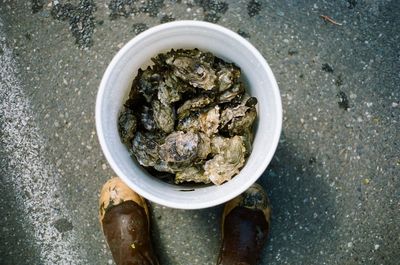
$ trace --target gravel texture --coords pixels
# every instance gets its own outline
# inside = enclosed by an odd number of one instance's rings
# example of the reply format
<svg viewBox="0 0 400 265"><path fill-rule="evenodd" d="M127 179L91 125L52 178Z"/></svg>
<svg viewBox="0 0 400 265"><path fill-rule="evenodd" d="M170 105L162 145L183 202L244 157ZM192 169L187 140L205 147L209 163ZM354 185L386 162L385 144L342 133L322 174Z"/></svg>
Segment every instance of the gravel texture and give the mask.
<svg viewBox="0 0 400 265"><path fill-rule="evenodd" d="M130 39L144 30L158 24L174 20L191 19L211 21L227 27L247 38L265 57L273 70L281 90L284 113L283 132L275 157L260 179L269 194L273 207L271 234L260 264L358 264L397 265L400 259L400 119L400 16L400 2L395 0L288 1L148 0L63 1L59 0L0 0L0 167L1 211L0 264L112 264L111 256L103 237L97 217L97 202L101 185L114 174L108 165L98 144L94 121L95 98L102 75L115 53ZM197 211L182 211L153 204L151 208L155 246L163 265L210 265L215 263L219 248L221 206Z"/></svg>

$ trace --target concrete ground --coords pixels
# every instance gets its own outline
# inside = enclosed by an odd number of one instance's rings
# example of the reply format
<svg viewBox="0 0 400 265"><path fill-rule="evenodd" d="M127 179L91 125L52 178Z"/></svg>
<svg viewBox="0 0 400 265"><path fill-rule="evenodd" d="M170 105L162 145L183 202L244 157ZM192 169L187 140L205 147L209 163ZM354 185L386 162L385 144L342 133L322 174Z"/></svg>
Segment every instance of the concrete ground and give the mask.
<svg viewBox="0 0 400 265"><path fill-rule="evenodd" d="M128 40L147 28L167 21L186 19L207 20L227 27L247 38L265 57L273 70L281 91L284 113L283 132L275 157L259 181L267 189L273 206L273 217L270 238L259 264L371 264L398 265L400 258L400 101L400 2L395 0L280 1L174 0L70 0L0 0L0 192L0 264L112 264L111 256L103 238L97 218L97 205L99 190L104 182L113 175L98 144L94 121L95 98L102 75L113 56ZM183 211L152 204L153 236L162 265L215 264L219 243L221 206L197 211ZM329 16L337 24L324 20L321 15Z"/></svg>

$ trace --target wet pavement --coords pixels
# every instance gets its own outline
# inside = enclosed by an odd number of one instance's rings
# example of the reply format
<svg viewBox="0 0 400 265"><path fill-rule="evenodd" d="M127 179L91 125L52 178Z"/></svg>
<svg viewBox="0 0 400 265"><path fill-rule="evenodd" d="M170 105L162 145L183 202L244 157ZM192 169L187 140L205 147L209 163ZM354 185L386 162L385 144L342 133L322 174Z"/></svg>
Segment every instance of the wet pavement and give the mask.
<svg viewBox="0 0 400 265"><path fill-rule="evenodd" d="M282 96L284 116L282 137L273 161L259 181L267 190L273 206L273 216L270 240L264 250L261 264L398 264L400 257L400 120L400 17L400 2L395 0L290 1L146 0L63 1L59 0L0 0L0 186L2 195L0 199L0 264L112 264L111 256L103 238L97 218L97 202L101 186L113 174L100 150L94 125L94 108L97 89L104 71L114 55L127 41L147 28L169 21L187 19L205 20L225 26L245 37L264 55L276 77ZM153 237L162 265L215 264L220 241L220 218L222 207L191 211L175 210L152 204Z"/></svg>

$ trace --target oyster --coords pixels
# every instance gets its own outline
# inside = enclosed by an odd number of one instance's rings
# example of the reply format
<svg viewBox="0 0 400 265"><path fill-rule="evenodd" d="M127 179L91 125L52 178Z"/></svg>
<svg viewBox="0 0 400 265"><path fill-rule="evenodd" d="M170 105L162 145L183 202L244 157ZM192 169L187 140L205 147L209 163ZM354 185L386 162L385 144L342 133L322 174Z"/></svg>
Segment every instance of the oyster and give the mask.
<svg viewBox="0 0 400 265"><path fill-rule="evenodd" d="M160 172L166 172L170 173L175 174L183 170L189 166L187 163L180 163L168 162L161 160L160 160L153 166L154 168L154 169Z"/></svg>
<svg viewBox="0 0 400 265"><path fill-rule="evenodd" d="M118 120L118 126L123 143L127 145L131 145L131 142L135 136L136 131L137 127L137 121L135 116L132 110L128 109L124 109L121 113Z"/></svg>
<svg viewBox="0 0 400 265"><path fill-rule="evenodd" d="M234 135L241 135L245 133L247 129L251 127L253 123L257 116L257 112L254 106L253 108L249 108L246 112L244 116L238 117L233 118L229 124L228 125L228 131L231 136Z"/></svg>
<svg viewBox="0 0 400 265"><path fill-rule="evenodd" d="M184 132L191 131L198 131L200 127L199 128L200 124L199 117L200 113L198 112L185 112L184 115L179 115L178 122L176 129L180 131L186 131Z"/></svg>
<svg viewBox="0 0 400 265"><path fill-rule="evenodd" d="M240 135L244 133L247 129L251 127L257 115L257 112L255 106L257 101L254 97L250 97L244 101L241 104L231 108L227 108L222 111L221 116L221 122L220 126L223 131L227 131L229 135L233 136L234 135Z"/></svg>
<svg viewBox="0 0 400 265"><path fill-rule="evenodd" d="M165 105L158 100L153 100L152 104L153 110L153 115L155 123L159 129L166 133L171 133L174 129L174 111L171 105Z"/></svg>
<svg viewBox="0 0 400 265"><path fill-rule="evenodd" d="M246 157L250 154L252 139L252 125L256 117L256 99L246 94L245 84L241 80L241 71L234 63L228 63L208 52L203 52L197 49L188 50L178 49L157 55L152 60L154 65L148 67L144 70L140 69L133 81L129 96L119 117L118 126L122 142L127 145L133 155L141 165L147 168L152 175L161 178L169 178L174 177L177 184L184 182L211 183L219 185L231 179L244 165Z"/></svg>
<svg viewBox="0 0 400 265"><path fill-rule="evenodd" d="M139 163L143 166L147 167L156 165L160 159L159 154L160 143L161 139L158 135L150 133L143 133L138 131L135 136L133 140L132 149L134 155Z"/></svg>
<svg viewBox="0 0 400 265"><path fill-rule="evenodd" d="M210 97L205 95L202 95L202 96L187 100L177 109L177 113L178 115L186 112L190 110L191 111L195 110L196 109L200 109L206 107L211 104L214 100Z"/></svg>
<svg viewBox="0 0 400 265"><path fill-rule="evenodd" d="M244 105L240 105L233 107L224 109L221 114L221 128L222 128L226 127L228 123L230 123L233 119L245 116L247 111L250 109L250 108Z"/></svg>
<svg viewBox="0 0 400 265"><path fill-rule="evenodd" d="M197 49L193 50L181 50L173 51L167 54L166 63L171 66L175 75L181 79L187 82L191 85L196 88L200 88L206 90L211 90L216 87L216 83L217 77L212 67L214 56L210 56L209 53L203 53Z"/></svg>
<svg viewBox="0 0 400 265"><path fill-rule="evenodd" d="M245 154L246 150L242 138L239 136L235 136L231 138L222 139L218 139L223 141L220 142L218 147L220 152L211 159L207 161L204 166L204 175L210 179L214 184L219 185L226 181L230 180L235 174L239 173L239 170L243 167L245 160Z"/></svg>
<svg viewBox="0 0 400 265"><path fill-rule="evenodd" d="M241 83L239 83L234 85L229 89L221 93L218 97L218 101L221 103L223 103L230 102L236 98L240 98L243 94L246 91Z"/></svg>
<svg viewBox="0 0 400 265"><path fill-rule="evenodd" d="M163 105L168 105L175 102L179 101L181 99L181 95L178 88L176 87L172 87L166 86L163 82L163 84L159 86L158 92L157 96L161 103L165 104Z"/></svg>
<svg viewBox="0 0 400 265"><path fill-rule="evenodd" d="M221 60L222 61L218 63L218 67L219 69L217 73L218 79L218 86L219 84L218 90L221 92L226 90L229 88L234 84L238 83L240 78L241 73L240 68L231 63L225 63Z"/></svg>
<svg viewBox="0 0 400 265"><path fill-rule="evenodd" d="M218 132L218 128L220 123L220 108L217 104L216 106L203 112L184 112L183 116L178 119L177 129L184 131L200 131L204 132L208 137Z"/></svg>
<svg viewBox="0 0 400 265"><path fill-rule="evenodd" d="M159 87L162 80L162 78L160 74L156 71L150 67L149 67L145 70L139 69L138 72L137 76L134 80L133 83L133 87L142 94L148 103L150 103L157 92Z"/></svg>
<svg viewBox="0 0 400 265"><path fill-rule="evenodd" d="M219 112L220 108L218 105L204 113L201 113L199 117L199 123L201 131L203 131L206 135L210 136L213 134L217 133L220 121L220 114Z"/></svg>
<svg viewBox="0 0 400 265"><path fill-rule="evenodd" d="M204 174L204 170L197 167L192 166L186 168L182 171L177 172L175 178L175 183L178 184L185 182L190 182L203 183L207 184L211 182L209 178Z"/></svg>
<svg viewBox="0 0 400 265"><path fill-rule="evenodd" d="M193 94L197 93L196 92L195 88L193 87L189 84L181 80L176 76L174 75L173 71L166 71L165 78L164 80L165 84L168 88L177 90L180 94L189 92Z"/></svg>
<svg viewBox="0 0 400 265"><path fill-rule="evenodd" d="M223 152L221 151L226 148L225 146L227 138L217 135L213 137L212 137L210 142L211 154L216 155Z"/></svg>
<svg viewBox="0 0 400 265"><path fill-rule="evenodd" d="M157 127L154 120L153 114L153 110L147 106L143 106L142 110L140 114L140 122L143 127L144 128L149 131L154 131Z"/></svg>
<svg viewBox="0 0 400 265"><path fill-rule="evenodd" d="M245 146L246 150L245 156L248 157L252 148L253 136L254 138L252 131L250 127L244 129L243 134L239 137L241 137Z"/></svg>
<svg viewBox="0 0 400 265"><path fill-rule="evenodd" d="M168 162L179 163L190 162L196 157L198 150L199 141L199 137L197 133L189 132L186 133L181 131L177 131L170 134L165 138L165 142L160 147L160 152L159 152L161 160Z"/></svg>
<svg viewBox="0 0 400 265"><path fill-rule="evenodd" d="M211 139L204 133L200 132L198 133L199 137L199 142L197 155L198 159L206 159L207 157L211 152Z"/></svg>

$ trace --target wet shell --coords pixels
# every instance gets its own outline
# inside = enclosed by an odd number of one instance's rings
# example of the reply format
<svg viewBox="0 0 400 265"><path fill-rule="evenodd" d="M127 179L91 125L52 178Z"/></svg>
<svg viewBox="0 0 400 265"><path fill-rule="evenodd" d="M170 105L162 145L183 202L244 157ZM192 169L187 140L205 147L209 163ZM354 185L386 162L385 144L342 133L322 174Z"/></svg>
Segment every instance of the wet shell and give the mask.
<svg viewBox="0 0 400 265"><path fill-rule="evenodd" d="M201 131L202 131L208 136L210 136L217 133L220 121L220 114L219 112L220 108L218 105L204 113L200 114L199 119L199 123Z"/></svg>
<svg viewBox="0 0 400 265"><path fill-rule="evenodd" d="M188 167L186 168L182 171L176 173L175 179L175 183L178 184L182 183L187 182L203 183L207 184L211 182L208 176L204 175L204 170L191 166L193 167Z"/></svg>
<svg viewBox="0 0 400 265"><path fill-rule="evenodd" d="M245 147L242 138L238 136L234 136L234 137L226 139L219 153L205 163L204 167L205 173L204 173L215 185L220 185L226 181L229 181L232 177L238 173L243 166L245 161Z"/></svg>
<svg viewBox="0 0 400 265"><path fill-rule="evenodd" d="M200 88L206 90L211 90L216 87L216 83L217 77L215 71L212 67L213 61L209 61L214 57L207 56L206 54L203 54L198 50L191 52L187 50L179 50L175 53L171 52L166 60L167 64L172 67L174 74L181 79L187 82L191 85L196 88Z"/></svg>
<svg viewBox="0 0 400 265"><path fill-rule="evenodd" d="M160 138L153 134L147 133L137 132L133 141L132 150L137 160L141 165L146 167L153 166L157 163L159 159L159 152Z"/></svg>
<svg viewBox="0 0 400 265"><path fill-rule="evenodd" d="M153 110L153 114L154 120L156 124L159 129L166 133L171 133L174 129L174 111L171 105L166 105L162 103L158 100L153 100L152 104Z"/></svg>
<svg viewBox="0 0 400 265"><path fill-rule="evenodd" d="M133 111L132 111L128 109L127 110L123 112L123 114L119 116L118 124L120 133L122 140L126 145L130 145L135 135L137 127L137 121Z"/></svg>
<svg viewBox="0 0 400 265"><path fill-rule="evenodd" d="M220 92L224 91L231 87L232 85L239 82L240 77L241 73L240 69L233 64L229 63L224 63L223 61L218 64L219 69L217 73L219 86L218 89Z"/></svg>
<svg viewBox="0 0 400 265"><path fill-rule="evenodd" d="M198 134L191 132L186 133L181 131L177 131L170 134L165 138L165 142L160 147L160 157L162 161L169 162L189 162L193 160L196 156L198 151L199 139Z"/></svg>
<svg viewBox="0 0 400 265"><path fill-rule="evenodd" d="M157 92L159 87L162 80L162 79L161 75L153 70L153 69L149 67L144 71L140 69L138 70L138 74L133 83L133 85L144 97L148 103L150 103Z"/></svg>
<svg viewBox="0 0 400 265"><path fill-rule="evenodd" d="M210 104L215 101L210 97L205 95L202 95L202 96L187 100L178 108L177 113L180 114L181 114L190 110L191 111L204 108L210 105Z"/></svg>

